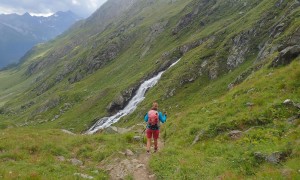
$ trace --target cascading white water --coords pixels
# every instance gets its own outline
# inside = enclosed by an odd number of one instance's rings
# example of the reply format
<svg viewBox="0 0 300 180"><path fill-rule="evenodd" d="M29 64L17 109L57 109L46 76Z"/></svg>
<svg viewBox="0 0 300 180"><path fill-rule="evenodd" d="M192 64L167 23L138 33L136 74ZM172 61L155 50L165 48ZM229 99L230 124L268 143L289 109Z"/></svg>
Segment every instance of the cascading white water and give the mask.
<svg viewBox="0 0 300 180"><path fill-rule="evenodd" d="M110 117L104 117L97 121L86 133L87 134L92 134L98 131L98 130L106 128L110 126L114 123L118 122L121 118L131 113L136 109L138 104L144 100L145 96L144 96L147 90L155 85L161 77L162 75L166 70L161 72L154 77L148 80L141 84L135 95L129 102L127 106L122 110L121 110L116 114ZM168 69L175 65L176 64L181 60L179 59L171 65L170 66Z"/></svg>

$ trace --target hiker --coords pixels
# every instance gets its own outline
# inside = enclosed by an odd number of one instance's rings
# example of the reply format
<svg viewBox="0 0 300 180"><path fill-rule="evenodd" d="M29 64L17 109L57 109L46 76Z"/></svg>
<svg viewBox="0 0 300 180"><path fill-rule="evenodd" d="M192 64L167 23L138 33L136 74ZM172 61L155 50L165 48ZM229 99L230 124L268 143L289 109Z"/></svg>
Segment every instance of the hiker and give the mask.
<svg viewBox="0 0 300 180"><path fill-rule="evenodd" d="M167 118L167 113L165 112L163 116L162 112L159 112L158 109L158 103L156 102L154 102L150 111L147 113L146 114L144 118L145 122L147 122L146 132L147 142L147 153L150 153L151 142L152 136L154 140L154 151L155 153L158 149L158 142L159 134L160 122L165 123Z"/></svg>

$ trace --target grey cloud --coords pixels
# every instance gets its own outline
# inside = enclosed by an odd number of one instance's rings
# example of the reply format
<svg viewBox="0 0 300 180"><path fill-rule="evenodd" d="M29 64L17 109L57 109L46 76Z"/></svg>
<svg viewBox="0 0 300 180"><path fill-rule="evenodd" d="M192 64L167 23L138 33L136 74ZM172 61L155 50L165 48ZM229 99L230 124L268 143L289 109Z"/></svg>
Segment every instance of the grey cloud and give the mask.
<svg viewBox="0 0 300 180"><path fill-rule="evenodd" d="M53 13L59 11L65 11L70 10L79 15L83 17L87 17L89 15L93 12L107 0L1 0L0 3L0 14L3 13L8 13L12 12L20 14L27 12L35 14L44 14Z"/></svg>

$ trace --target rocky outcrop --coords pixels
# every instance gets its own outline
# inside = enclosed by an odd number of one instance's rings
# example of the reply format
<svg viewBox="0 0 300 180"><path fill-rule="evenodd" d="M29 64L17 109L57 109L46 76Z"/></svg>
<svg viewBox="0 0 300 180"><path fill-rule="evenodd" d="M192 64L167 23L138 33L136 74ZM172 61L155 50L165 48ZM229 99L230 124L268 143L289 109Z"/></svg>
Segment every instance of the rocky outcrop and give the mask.
<svg viewBox="0 0 300 180"><path fill-rule="evenodd" d="M179 22L177 23L176 27L172 30L172 34L175 35L181 30L190 24L195 16L197 15L192 12L190 13L189 13L183 16Z"/></svg>
<svg viewBox="0 0 300 180"><path fill-rule="evenodd" d="M87 67L86 66L86 71L89 75L90 74L94 72L107 63L107 62L112 60L116 58L121 49L120 45L116 44L117 43L113 43L109 45L103 50L95 56L94 56L92 60L89 61Z"/></svg>
<svg viewBox="0 0 300 180"><path fill-rule="evenodd" d="M137 90L140 84L137 84L124 91L118 95L116 97L107 107L107 111L111 114L113 114L122 109L123 109L134 95L135 91Z"/></svg>
<svg viewBox="0 0 300 180"><path fill-rule="evenodd" d="M56 114L51 121L55 121L56 120L60 117L67 111L72 107L72 104L68 103L65 103L61 108L60 106L59 113Z"/></svg>
<svg viewBox="0 0 300 180"><path fill-rule="evenodd" d="M270 55L277 51L279 47L279 45L276 45L270 44L267 42L261 47L259 47L259 51L260 50L257 56L256 61L256 62L260 62L267 58Z"/></svg>
<svg viewBox="0 0 300 180"><path fill-rule="evenodd" d="M238 130L232 130L234 131L230 131L228 134L229 137L234 140L241 138L243 136L243 132Z"/></svg>
<svg viewBox="0 0 300 180"><path fill-rule="evenodd" d="M294 33L289 37L288 36L287 41L284 45L284 47L298 45L300 45L300 27L298 27ZM299 1L299 5L300 7L300 3Z"/></svg>
<svg viewBox="0 0 300 180"><path fill-rule="evenodd" d="M89 26L91 25L95 26L91 31L92 34L100 33L114 20L118 18L126 12L130 13L128 10L134 11L132 13L136 11L139 9L137 7L135 11L134 4L139 0L125 0L127 1L121 0L111 0L101 6L95 13L94 13L88 18L86 20L82 26Z"/></svg>
<svg viewBox="0 0 300 180"><path fill-rule="evenodd" d="M129 45L133 43L136 40L135 33L125 35L125 34L120 35L117 37L109 37L113 39L109 39L111 40L105 39L106 42L107 40L107 45L95 48L95 52L84 60L81 60L76 63L76 66L80 66L80 70L79 68L68 80L70 84L75 83L83 79L86 75L91 74L95 72L104 66L109 62L115 59L119 56L120 52L130 47ZM101 49L99 50L96 49Z"/></svg>
<svg viewBox="0 0 300 180"><path fill-rule="evenodd" d="M102 50L94 55L87 59L84 66L86 67L80 69L72 76L68 79L69 83L73 83L78 82L84 78L87 74L91 74L93 73L102 67L108 62L116 58L121 50L121 46L120 45L116 43L112 43Z"/></svg>
<svg viewBox="0 0 300 180"><path fill-rule="evenodd" d="M69 159L68 161L75 166L82 166L83 164L83 162L82 161L75 158L71 158L73 159Z"/></svg>
<svg viewBox="0 0 300 180"><path fill-rule="evenodd" d="M160 34L164 31L166 26L168 22L169 21L162 21L164 22L160 22L156 23L150 27L150 32L146 38L142 46L141 56L140 56L141 58L145 56L150 49L152 44Z"/></svg>
<svg viewBox="0 0 300 180"><path fill-rule="evenodd" d="M190 51L191 50L201 45L209 40L212 40L210 41L214 42L216 38L215 36L212 36L208 37L194 41L190 43L185 44L179 47L179 51L181 55L183 55Z"/></svg>
<svg viewBox="0 0 300 180"><path fill-rule="evenodd" d="M62 58L72 51L73 49L76 45L75 43L68 43L70 44L62 47L58 47L52 50L44 56L40 57L37 58L34 62L29 65L27 69L26 74L30 76L31 75L36 73L45 68L50 66L51 65L55 64L58 60Z"/></svg>
<svg viewBox="0 0 300 180"><path fill-rule="evenodd" d="M217 61L209 62L210 56L209 56L201 58L203 59L203 60L201 64L194 63L193 67L189 67L189 71L185 72L180 78L179 82L180 86L181 86L188 83L194 82L198 77L203 75L206 72L210 79L214 79L217 78L219 71L219 65ZM196 40L192 42L184 44L185 45L180 46L174 50L173 51L172 53L168 52L163 54L163 59L170 59L170 57L174 57L172 58L175 59L182 56L188 52L198 47L207 42L210 42L206 45L209 46L215 42L216 38L215 36L211 36L205 38ZM176 87L169 89L166 96L168 97L173 96L176 90ZM167 68L173 62L171 61L168 65ZM215 54L211 55L212 56Z"/></svg>
<svg viewBox="0 0 300 180"><path fill-rule="evenodd" d="M262 152L255 152L254 155L255 159L260 162L266 161L267 162L274 164L278 164L284 161L290 156L291 152L289 150L285 152L281 152L277 151L270 154L269 155L261 153Z"/></svg>
<svg viewBox="0 0 300 180"><path fill-rule="evenodd" d="M219 73L218 69L219 67L219 63L216 61L214 62L209 66L208 73L209 78L212 80L217 78Z"/></svg>
<svg viewBox="0 0 300 180"><path fill-rule="evenodd" d="M40 107L35 110L32 114L33 115L40 114L49 110L50 109L52 109L59 105L60 101L60 99L58 98L54 98L52 99L51 99L47 101Z"/></svg>
<svg viewBox="0 0 300 180"><path fill-rule="evenodd" d="M263 64L257 64L255 65L242 73L236 77L236 79L227 86L229 91L231 89L235 86L241 83L249 76L253 73L257 71L263 67Z"/></svg>
<svg viewBox="0 0 300 180"><path fill-rule="evenodd" d="M287 99L282 103L287 106L292 106L296 108L300 109L300 103L297 103L291 100L291 99Z"/></svg>
<svg viewBox="0 0 300 180"><path fill-rule="evenodd" d="M21 110L25 110L29 108L35 104L35 102L34 101L30 101L30 102L26 104L21 106Z"/></svg>
<svg viewBox="0 0 300 180"><path fill-rule="evenodd" d="M282 66L286 65L290 63L296 58L299 56L300 52L300 45L293 45L295 46L291 46L287 47L281 51L280 52L278 57L274 59L270 66L271 67L275 67Z"/></svg>
<svg viewBox="0 0 300 180"><path fill-rule="evenodd" d="M252 30L248 30L250 31L243 32L232 39L232 42L233 44L230 50L230 53L227 59L227 68L230 70L234 69L245 61L245 56L249 49L249 42L254 31Z"/></svg>
<svg viewBox="0 0 300 180"><path fill-rule="evenodd" d="M181 18L174 28L173 27L172 34L174 35L178 34L180 31L187 27L191 25L198 16L200 13L202 11L207 7L209 3L214 4L215 4L216 1L214 0L200 0L194 7L192 11L192 12L186 14L182 17ZM204 25L205 24L202 20L200 23L200 25Z"/></svg>
<svg viewBox="0 0 300 180"><path fill-rule="evenodd" d="M76 74L68 79L69 83L74 84L72 83L78 82L83 79L84 76L83 75L81 72L77 72Z"/></svg>

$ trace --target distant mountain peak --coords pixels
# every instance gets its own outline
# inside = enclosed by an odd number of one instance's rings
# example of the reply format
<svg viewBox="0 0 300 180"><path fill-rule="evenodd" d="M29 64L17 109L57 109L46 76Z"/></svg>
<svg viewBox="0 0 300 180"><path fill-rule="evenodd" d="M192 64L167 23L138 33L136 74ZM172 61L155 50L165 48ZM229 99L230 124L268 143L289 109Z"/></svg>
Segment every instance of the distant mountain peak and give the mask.
<svg viewBox="0 0 300 180"><path fill-rule="evenodd" d="M1 53L0 62L0 68L14 62L18 62L19 58L23 56L25 52L31 48L37 43L44 42L54 38L62 33L66 30L77 21L81 18L71 11L64 12L60 11L50 16L34 16L27 12L22 15L12 14L4 15L0 15L0 55ZM22 48L17 49L15 48L17 45Z"/></svg>
<svg viewBox="0 0 300 180"><path fill-rule="evenodd" d="M22 15L22 16L27 17L33 17L27 12Z"/></svg>

